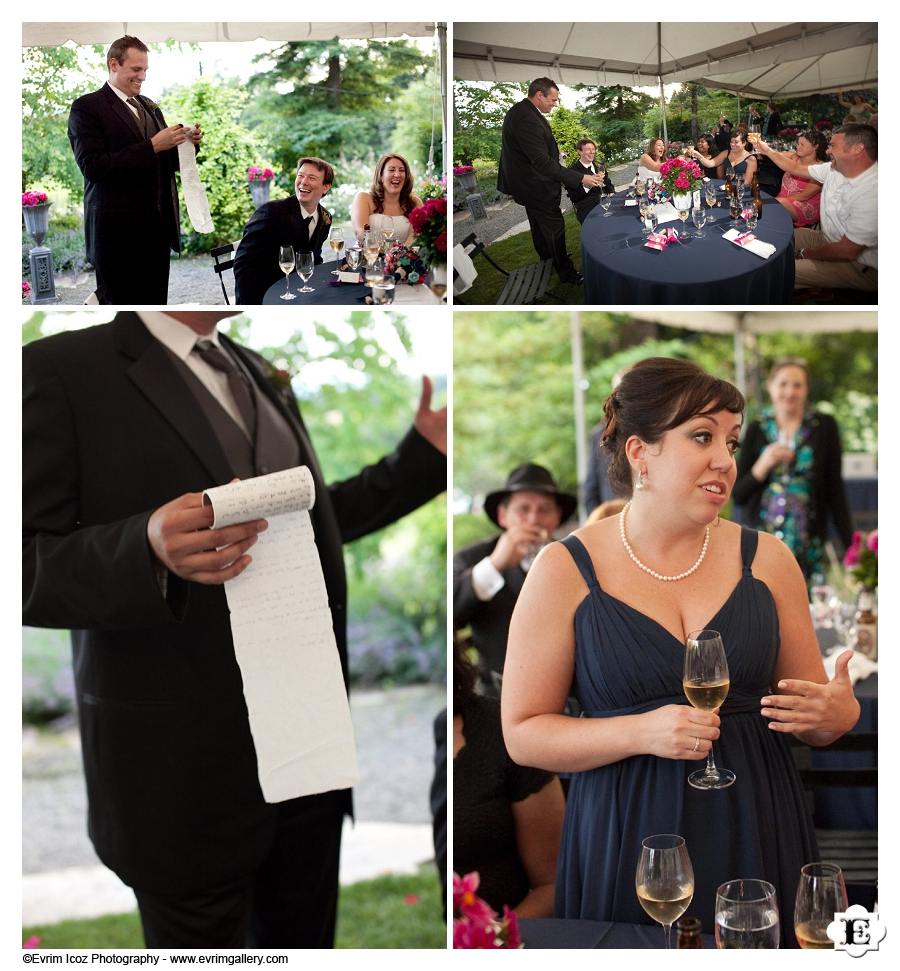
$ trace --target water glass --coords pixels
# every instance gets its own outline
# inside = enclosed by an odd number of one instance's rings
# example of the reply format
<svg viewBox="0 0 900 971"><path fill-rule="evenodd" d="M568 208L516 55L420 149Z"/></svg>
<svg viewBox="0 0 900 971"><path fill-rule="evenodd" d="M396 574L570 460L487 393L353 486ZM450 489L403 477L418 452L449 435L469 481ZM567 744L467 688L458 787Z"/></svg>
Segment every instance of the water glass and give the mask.
<svg viewBox="0 0 900 971"><path fill-rule="evenodd" d="M780 922L775 887L770 883L757 879L739 879L724 883L717 889L715 916L715 938L717 949L778 949L780 944Z"/></svg>
<svg viewBox="0 0 900 971"><path fill-rule="evenodd" d="M697 230L695 234L697 238L705 238L705 233L702 231L707 221L707 212L701 207L697 207L693 209L692 218L693 223Z"/></svg>
<svg viewBox="0 0 900 971"><path fill-rule="evenodd" d="M392 302L393 300L396 281L394 276L390 274L383 274L380 280L375 281L372 286L372 291L373 303L377 305L384 305Z"/></svg>

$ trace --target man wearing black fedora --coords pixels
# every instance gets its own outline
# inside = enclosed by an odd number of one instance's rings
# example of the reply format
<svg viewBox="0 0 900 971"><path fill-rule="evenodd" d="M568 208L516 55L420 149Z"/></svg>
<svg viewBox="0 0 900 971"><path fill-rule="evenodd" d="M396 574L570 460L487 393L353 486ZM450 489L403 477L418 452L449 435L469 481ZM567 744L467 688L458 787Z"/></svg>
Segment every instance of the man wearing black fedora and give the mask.
<svg viewBox="0 0 900 971"><path fill-rule="evenodd" d="M517 467L509 474L505 487L488 495L484 503L484 510L490 520L503 530L500 535L460 550L454 557L454 628L458 630L467 626L471 627L473 644L479 652L482 676L490 685L492 673L502 674L510 620L527 571L541 547L552 539L555 530L572 516L577 506L576 496L558 490L552 474L543 466L527 463Z"/></svg>

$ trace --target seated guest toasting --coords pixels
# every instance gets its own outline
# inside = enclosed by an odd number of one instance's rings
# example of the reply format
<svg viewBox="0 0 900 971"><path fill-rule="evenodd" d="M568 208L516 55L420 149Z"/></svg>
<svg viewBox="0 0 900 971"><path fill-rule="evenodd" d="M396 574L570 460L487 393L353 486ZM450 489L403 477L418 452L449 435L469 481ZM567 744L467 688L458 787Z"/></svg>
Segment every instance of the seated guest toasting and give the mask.
<svg viewBox="0 0 900 971"><path fill-rule="evenodd" d="M701 135L697 140L696 148L689 153L697 160L702 162L706 168L710 169L708 176L714 178L721 178L722 163L727 156L727 150L719 151L714 140L711 135Z"/></svg>
<svg viewBox="0 0 900 971"><path fill-rule="evenodd" d="M234 266L236 304L262 304L267 289L283 276L278 261L279 247L291 245L295 253L313 251L315 264L322 264L321 250L330 230L331 216L319 203L334 183L334 170L330 164L319 158L306 157L299 159L295 184L295 196L269 202L258 208L246 226L236 254Z"/></svg>
<svg viewBox="0 0 900 971"><path fill-rule="evenodd" d="M638 177L643 180L652 179L659 179L659 174L662 163L666 160L666 145L662 138L650 139L646 152L640 157L638 165Z"/></svg>
<svg viewBox="0 0 900 971"><path fill-rule="evenodd" d="M580 157L570 165L571 169L581 174L598 175L604 179L602 189L598 186L567 186L566 191L572 203L577 217L580 223L584 223L585 218L600 202L601 192L614 193L614 187L604 167L595 164L596 148L596 143L589 139L581 139L575 144Z"/></svg>
<svg viewBox="0 0 900 971"><path fill-rule="evenodd" d="M803 164L784 153L777 152L761 140L758 150L772 159L779 168L797 178L810 178L822 184L820 204L820 229L797 228L794 235L796 262L795 287L837 287L872 291L877 289L877 190L878 180L877 151L877 131L869 125L848 125L834 131L827 153L832 162Z"/></svg>
<svg viewBox="0 0 900 971"><path fill-rule="evenodd" d="M382 233L386 241L394 241L410 246L415 236L407 216L412 210L422 205L422 201L413 192L413 177L408 164L404 158L395 154L383 155L377 164L369 190L357 193L352 204L351 219L354 230L359 238L368 229Z"/></svg>
<svg viewBox="0 0 900 971"><path fill-rule="evenodd" d="M735 178L741 178L746 186L750 186L757 167L757 161L755 155L750 150L750 143L746 133L739 128L731 138L729 151L720 153L714 157L710 158L701 154L695 149L691 150L691 156L707 169L712 169L724 164L725 169L732 168Z"/></svg>
<svg viewBox="0 0 900 971"><path fill-rule="evenodd" d="M819 220L819 212L821 184L815 180L795 177L788 172L784 172L777 201L790 212L794 227L814 226ZM802 133L798 138L796 149L786 155L801 165L810 165L827 161L827 141L822 133L812 129Z"/></svg>

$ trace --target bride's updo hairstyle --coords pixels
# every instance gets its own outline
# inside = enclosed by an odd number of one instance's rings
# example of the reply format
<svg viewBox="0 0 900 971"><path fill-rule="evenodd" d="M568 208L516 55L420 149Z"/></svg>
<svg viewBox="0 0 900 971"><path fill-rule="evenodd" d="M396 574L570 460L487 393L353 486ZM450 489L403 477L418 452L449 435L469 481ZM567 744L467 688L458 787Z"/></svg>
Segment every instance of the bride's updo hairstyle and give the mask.
<svg viewBox="0 0 900 971"><path fill-rule="evenodd" d="M736 387L723 379L714 377L692 362L680 359L656 357L638 362L627 371L604 405L605 427L602 444L610 453L609 480L617 495L631 495L633 490L633 475L625 450L625 443L633 434L649 445L658 443L667 431L698 415L727 411L743 415L746 400Z"/></svg>

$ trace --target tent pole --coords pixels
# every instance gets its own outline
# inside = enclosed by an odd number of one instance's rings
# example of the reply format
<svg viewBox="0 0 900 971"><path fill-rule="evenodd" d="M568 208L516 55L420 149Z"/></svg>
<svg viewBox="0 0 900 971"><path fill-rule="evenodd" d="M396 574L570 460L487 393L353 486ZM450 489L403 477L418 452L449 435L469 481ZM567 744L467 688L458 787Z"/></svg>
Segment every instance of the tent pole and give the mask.
<svg viewBox="0 0 900 971"><path fill-rule="evenodd" d="M447 23L438 23L437 28L439 40L439 69L442 116L442 173L448 172L447 138L447 92L446 69L445 71L447 52Z"/></svg>
<svg viewBox="0 0 900 971"><path fill-rule="evenodd" d="M736 326L734 336L734 353L736 385L741 392L746 395L747 391L747 381L744 339L745 333L745 314L740 312L737 316Z"/></svg>
<svg viewBox="0 0 900 971"><path fill-rule="evenodd" d="M662 79L661 60L661 22L657 22L657 48L658 52L657 63L657 69L660 94L660 105L662 125L662 137L665 143L668 144L666 111L665 106L664 88Z"/></svg>
<svg viewBox="0 0 900 971"><path fill-rule="evenodd" d="M579 485L586 480L587 472L587 438L584 398L583 343L579 311L572 311L570 315L570 337L573 375L572 379L575 427L576 463L576 472ZM579 487L578 508L579 522L584 522L587 515Z"/></svg>

